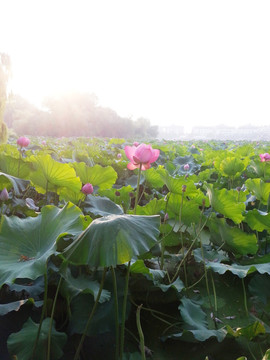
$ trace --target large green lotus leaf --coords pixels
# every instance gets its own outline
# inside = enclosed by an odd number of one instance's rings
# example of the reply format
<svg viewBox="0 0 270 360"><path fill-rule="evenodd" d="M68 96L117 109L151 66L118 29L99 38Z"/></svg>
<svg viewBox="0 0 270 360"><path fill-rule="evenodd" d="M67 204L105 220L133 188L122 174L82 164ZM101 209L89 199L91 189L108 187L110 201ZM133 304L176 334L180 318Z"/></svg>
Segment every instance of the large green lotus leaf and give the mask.
<svg viewBox="0 0 270 360"><path fill-rule="evenodd" d="M213 173L214 173L215 170L211 168L200 172L198 175L199 180L203 182L206 181L208 181Z"/></svg>
<svg viewBox="0 0 270 360"><path fill-rule="evenodd" d="M79 162L81 163L73 163L72 165L74 168L78 177L81 179L82 183L90 183L94 186L98 186L101 190L110 188L114 185L117 178L117 174L116 172L111 166L103 167L97 164L95 166L91 167L87 166L84 162Z"/></svg>
<svg viewBox="0 0 270 360"><path fill-rule="evenodd" d="M182 194L182 188L184 184L186 187L185 195L191 197L196 197L199 191L195 186L193 181L184 177L177 178L173 178L172 176L167 175L164 179L166 185L171 193L178 194Z"/></svg>
<svg viewBox="0 0 270 360"><path fill-rule="evenodd" d="M130 176L130 177L125 180L125 186L130 186L135 190L137 187L138 177L139 176L134 174ZM142 185L145 181L144 173L142 173L140 179L140 185Z"/></svg>
<svg viewBox="0 0 270 360"><path fill-rule="evenodd" d="M243 278L250 274L251 274L257 271L261 274L266 274L270 275L270 263L255 264L247 265L232 264L230 265L222 263L215 261L205 261L202 257L200 253L200 251L196 251L197 249L194 251L195 255L195 260L198 262L205 262L207 267L212 269L213 271L218 273L222 275L227 271L231 272L232 274L236 275L240 278Z"/></svg>
<svg viewBox="0 0 270 360"><path fill-rule="evenodd" d="M107 197L115 203L119 205L122 205L124 209L128 209L130 206L131 197L130 196L131 192L133 195L133 189L130 185L128 186L124 186L118 189L119 188L114 188L103 190L99 189L98 193L99 195ZM115 194L117 193L118 195Z"/></svg>
<svg viewBox="0 0 270 360"><path fill-rule="evenodd" d="M9 189L12 187L13 187L15 195L20 195L27 187L30 183L30 181L21 179L4 173L0 172L0 189L3 189L5 186L8 190Z"/></svg>
<svg viewBox="0 0 270 360"><path fill-rule="evenodd" d="M100 285L97 280L91 279L90 275L83 274L76 277L76 278L72 276L70 269L67 266L65 269L61 270L61 274L65 280L62 284L61 289L61 294L66 298L72 299L76 296L81 293L85 294L89 293L93 295L95 301L99 291ZM100 297L99 302L102 303L109 300L111 296L110 291L103 289Z"/></svg>
<svg viewBox="0 0 270 360"><path fill-rule="evenodd" d="M193 223L198 223L201 216L201 212L199 208L199 206L197 202L193 200L188 200L184 197L181 213L181 220L185 225L189 226ZM182 195L171 193L170 196L167 207L167 210L171 219L171 217L175 217L178 221L179 217L180 208L182 200Z"/></svg>
<svg viewBox="0 0 270 360"><path fill-rule="evenodd" d="M226 336L227 332L226 330L222 328L218 330L213 329L209 329L207 322L207 318L206 314L202 309L199 303L185 297L181 297L181 303L178 308L179 308L181 316L184 321L184 328L185 328L182 332L166 336L166 339L170 338L175 339L181 339L189 341L193 341L195 339L199 341L205 341L212 337L216 337L219 342L223 341Z"/></svg>
<svg viewBox="0 0 270 360"><path fill-rule="evenodd" d="M0 155L0 170L4 173L11 175L15 177L25 178L29 178L28 177L30 170L30 166L29 162L25 161L25 160L13 157L9 155L1 154Z"/></svg>
<svg viewBox="0 0 270 360"><path fill-rule="evenodd" d="M75 171L70 165L66 164L60 163L52 159L50 155L41 155L37 156L31 156L30 158L34 166L34 170L30 174L30 179L33 183L36 188L40 193L44 193L47 191L53 191L59 193L59 188L67 188L72 191L77 192L81 190L82 185L80 179L76 175Z"/></svg>
<svg viewBox="0 0 270 360"><path fill-rule="evenodd" d="M114 332L116 319L115 316L115 296L111 296L108 300L98 304L96 311L88 328L87 335L91 336L108 332ZM92 295L82 293L72 299L71 304L71 316L69 324L69 330L71 334L77 333L78 334L82 334L85 328L86 323L94 304L94 299ZM122 309L124 295L125 277L116 270L117 294L119 309ZM104 285L107 291L113 294L113 283L111 274L107 273ZM122 319L122 312L119 311L118 323L120 324ZM127 304L127 319L130 311L130 301Z"/></svg>
<svg viewBox="0 0 270 360"><path fill-rule="evenodd" d="M160 214L160 212L165 210L166 204L166 203L163 198L159 200L155 198L152 200L144 206L137 206L136 210L136 214L139 215L155 215Z"/></svg>
<svg viewBox="0 0 270 360"><path fill-rule="evenodd" d="M40 214L36 217L30 217L23 219L13 216L9 217L3 216L1 222L0 245L0 284L13 282L17 278L28 278L33 280L44 274L46 267L46 262L49 257L56 252L57 239L67 234L78 235L83 229L84 225L83 215L79 208L69 202L64 208L60 209L53 206L47 206L43 207Z"/></svg>
<svg viewBox="0 0 270 360"><path fill-rule="evenodd" d="M12 311L16 311L20 310L21 306L22 306L27 303L33 304L34 302L35 301L31 298L29 298L27 299L21 300L7 303L5 304L0 304L0 316L2 316Z"/></svg>
<svg viewBox="0 0 270 360"><path fill-rule="evenodd" d="M33 322L30 317L19 332L12 333L7 340L8 348L10 355L15 357L19 360L28 360L32 358L32 354L38 330L39 324ZM51 349L50 360L56 360L60 358L63 354L62 348L63 348L67 340L67 334L56 331L54 324L52 328L51 339ZM50 324L50 318L46 318L42 324L42 329L37 345L35 355L35 360L46 360L47 353L47 349L48 335Z"/></svg>
<svg viewBox="0 0 270 360"><path fill-rule="evenodd" d="M58 189L59 199L62 200L63 200L67 202L72 202L73 204L77 204L80 202L78 201L83 201L85 198L85 194L80 191L73 191L68 188L60 188Z"/></svg>
<svg viewBox="0 0 270 360"><path fill-rule="evenodd" d="M249 157L254 156L254 146L250 144L244 144L246 145L238 146L237 147L234 151L235 156L238 157L242 158L243 157Z"/></svg>
<svg viewBox="0 0 270 360"><path fill-rule="evenodd" d="M261 179L248 179L245 183L245 184L247 188L251 193L255 195L256 198L264 204L266 205L268 202L269 195L270 191L270 183L266 183Z"/></svg>
<svg viewBox="0 0 270 360"><path fill-rule="evenodd" d="M210 240L215 244L219 246L222 245L222 249L226 251L231 251L236 254L246 255L249 254L256 254L258 248L257 239L255 234L249 234L244 232L238 228L229 226L226 222L224 218L220 219L216 218L211 218L208 222L208 226L210 230L211 236Z"/></svg>
<svg viewBox="0 0 270 360"><path fill-rule="evenodd" d="M226 328L228 332L228 334L232 335L234 337L244 337L248 339L250 341L256 337L261 334L265 334L266 332L266 330L262 322L258 321L255 321L255 322L245 327L239 327L235 330L234 330L229 326L227 324Z"/></svg>
<svg viewBox="0 0 270 360"><path fill-rule="evenodd" d="M97 216L104 216L112 214L119 215L123 214L123 209L118 205L109 199L105 197L94 196L92 195L88 195L84 203L84 208L85 212L93 214Z"/></svg>
<svg viewBox="0 0 270 360"><path fill-rule="evenodd" d="M181 316L185 323L186 324L196 329L205 329L207 325L207 320L205 312L204 312L199 304L186 297L181 298L181 303L178 308L180 311Z"/></svg>
<svg viewBox="0 0 270 360"><path fill-rule="evenodd" d="M145 171L144 172L144 176L146 180L150 185L151 183L152 188L158 189L163 187L164 185L164 181L159 171L159 169L163 169L162 168L160 165L157 169L155 168L151 168Z"/></svg>
<svg viewBox="0 0 270 360"><path fill-rule="evenodd" d="M144 261L139 259L140 260L137 260L131 265L130 270L131 273L143 274L147 279L151 279L151 280L155 286L159 288L164 292L168 291L170 288L174 288L176 291L180 293L185 287L184 283L178 278L176 281L168 285L164 284L164 279L166 275L166 272L162 270L148 268L145 264Z"/></svg>
<svg viewBox="0 0 270 360"><path fill-rule="evenodd" d="M195 162L195 160L193 156L177 156L173 161L174 168L168 169L170 174L174 176L189 175L193 174L199 170L201 166ZM184 169L184 167L187 163L189 165L189 169L187 170ZM199 154L199 152L196 152L196 154Z"/></svg>
<svg viewBox="0 0 270 360"><path fill-rule="evenodd" d="M243 160L240 159L236 157L228 157L220 162L220 171L223 176L229 177L233 177L238 176L244 171L248 164L249 160L250 159L246 158Z"/></svg>
<svg viewBox="0 0 270 360"><path fill-rule="evenodd" d="M249 170L248 173L249 176L253 178L263 178L268 179L270 176L270 169L269 162L262 162L259 160L252 160L247 170Z"/></svg>
<svg viewBox="0 0 270 360"><path fill-rule="evenodd" d="M134 257L144 254L152 248L157 242L156 238L159 234L160 216L117 215L110 215L94 220L85 231L83 236L80 236L78 241L76 241L68 247L64 253L72 263L83 264L87 264L91 266L100 266L105 267L114 266L128 262Z"/></svg>
<svg viewBox="0 0 270 360"><path fill-rule="evenodd" d="M262 212L256 209L255 209L248 211L245 216L245 223L246 221L252 230L261 231L259 232L266 230L269 232L270 230L270 214Z"/></svg>
<svg viewBox="0 0 270 360"><path fill-rule="evenodd" d="M209 197L210 203L213 209L217 212L232 220L237 224L241 223L244 218L243 214L242 214L245 210L245 205L243 202L239 202L238 196L238 192L233 190L220 189L215 189L212 184L207 184L207 193Z"/></svg>

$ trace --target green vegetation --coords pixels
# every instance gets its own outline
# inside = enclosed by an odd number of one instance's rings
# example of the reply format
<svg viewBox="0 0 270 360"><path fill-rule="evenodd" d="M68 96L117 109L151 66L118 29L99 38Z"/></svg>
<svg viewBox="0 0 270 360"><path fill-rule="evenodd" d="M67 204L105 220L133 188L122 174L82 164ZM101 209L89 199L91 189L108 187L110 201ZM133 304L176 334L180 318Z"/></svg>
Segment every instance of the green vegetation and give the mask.
<svg viewBox="0 0 270 360"><path fill-rule="evenodd" d="M2 342L0 348L3 359L34 360L105 359L183 359L206 360L269 359L270 323L269 311L270 307L270 162L265 154L270 153L270 143L168 142L151 142L149 158L139 161L145 155L131 147L132 141L123 139L79 138L43 138L33 137L29 146L23 147L11 142L0 146L0 194L1 216L0 247L0 325Z"/></svg>

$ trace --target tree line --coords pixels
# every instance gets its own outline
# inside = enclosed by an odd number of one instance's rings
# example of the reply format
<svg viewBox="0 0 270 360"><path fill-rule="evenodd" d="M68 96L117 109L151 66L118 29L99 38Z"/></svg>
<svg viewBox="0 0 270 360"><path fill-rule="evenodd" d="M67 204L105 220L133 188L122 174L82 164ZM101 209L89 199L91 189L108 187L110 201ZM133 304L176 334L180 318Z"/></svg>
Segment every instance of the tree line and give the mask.
<svg viewBox="0 0 270 360"><path fill-rule="evenodd" d="M158 133L158 126L152 126L149 120L144 118L140 118L136 120L120 116L112 109L98 105L98 99L96 95L83 92L73 92L55 96L51 96L44 99L43 105L43 109L38 108L19 95L10 94L7 100L4 115L4 120L8 127L13 129L16 134L24 134L38 136L50 136L59 137L63 136L68 137L74 136L121 137L130 138L134 137L138 138L149 137L155 138Z"/></svg>

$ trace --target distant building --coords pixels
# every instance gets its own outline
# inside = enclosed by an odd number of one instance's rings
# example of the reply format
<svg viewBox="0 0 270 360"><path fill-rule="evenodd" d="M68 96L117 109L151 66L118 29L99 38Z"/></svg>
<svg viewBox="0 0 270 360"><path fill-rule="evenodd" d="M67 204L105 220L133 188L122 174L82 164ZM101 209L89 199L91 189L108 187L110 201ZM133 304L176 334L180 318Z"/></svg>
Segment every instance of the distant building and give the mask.
<svg viewBox="0 0 270 360"><path fill-rule="evenodd" d="M169 126L159 126L158 131L158 136L160 139L173 140L184 139L185 137L185 135L184 126L171 125Z"/></svg>

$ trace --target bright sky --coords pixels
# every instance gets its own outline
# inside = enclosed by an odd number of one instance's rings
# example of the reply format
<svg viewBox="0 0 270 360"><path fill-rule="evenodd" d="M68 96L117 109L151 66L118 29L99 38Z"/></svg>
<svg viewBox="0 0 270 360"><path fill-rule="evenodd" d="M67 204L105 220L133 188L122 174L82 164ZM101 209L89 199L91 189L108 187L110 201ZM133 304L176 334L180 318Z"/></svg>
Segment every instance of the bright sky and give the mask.
<svg viewBox="0 0 270 360"><path fill-rule="evenodd" d="M97 94L101 105L111 107L121 115L135 119L141 116L148 118L152 124L163 125L173 124L186 126L227 124L237 126L245 124L270 124L270 0L264 0L84 0L4 0L1 4L0 37L0 51L10 53L13 65L13 91L38 104L45 95L62 90L85 90Z"/></svg>

